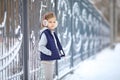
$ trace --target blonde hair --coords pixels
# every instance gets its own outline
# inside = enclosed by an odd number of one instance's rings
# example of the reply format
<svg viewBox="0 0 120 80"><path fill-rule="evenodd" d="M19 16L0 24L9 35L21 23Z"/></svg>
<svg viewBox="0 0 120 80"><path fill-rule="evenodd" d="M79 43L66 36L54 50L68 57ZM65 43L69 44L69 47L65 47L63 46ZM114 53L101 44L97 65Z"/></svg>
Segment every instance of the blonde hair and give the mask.
<svg viewBox="0 0 120 80"><path fill-rule="evenodd" d="M55 14L53 13L55 12L50 12L46 13L43 17L42 21L43 22L43 20L47 20L52 18L56 18ZM43 24L43 23L41 23L41 28L45 27Z"/></svg>

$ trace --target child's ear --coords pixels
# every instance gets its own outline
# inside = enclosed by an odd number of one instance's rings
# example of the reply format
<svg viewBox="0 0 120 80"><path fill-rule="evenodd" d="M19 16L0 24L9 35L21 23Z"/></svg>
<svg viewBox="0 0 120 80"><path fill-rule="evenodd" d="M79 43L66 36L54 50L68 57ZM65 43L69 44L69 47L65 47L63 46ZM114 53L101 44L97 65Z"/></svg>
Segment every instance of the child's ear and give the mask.
<svg viewBox="0 0 120 80"><path fill-rule="evenodd" d="M56 20L55 29L58 25L58 21Z"/></svg>
<svg viewBox="0 0 120 80"><path fill-rule="evenodd" d="M48 21L46 19L42 21L43 26L48 26Z"/></svg>

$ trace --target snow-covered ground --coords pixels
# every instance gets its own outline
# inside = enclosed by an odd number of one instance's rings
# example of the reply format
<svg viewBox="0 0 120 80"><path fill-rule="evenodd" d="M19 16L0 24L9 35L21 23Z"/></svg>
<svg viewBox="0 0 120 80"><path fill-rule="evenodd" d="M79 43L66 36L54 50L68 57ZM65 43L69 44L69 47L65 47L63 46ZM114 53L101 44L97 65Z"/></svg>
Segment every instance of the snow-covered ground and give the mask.
<svg viewBox="0 0 120 80"><path fill-rule="evenodd" d="M96 55L80 63L78 67L75 69L74 73L67 76L62 80L120 80L120 43L119 43L117 44L116 45L114 49L108 48L105 49L100 52Z"/></svg>

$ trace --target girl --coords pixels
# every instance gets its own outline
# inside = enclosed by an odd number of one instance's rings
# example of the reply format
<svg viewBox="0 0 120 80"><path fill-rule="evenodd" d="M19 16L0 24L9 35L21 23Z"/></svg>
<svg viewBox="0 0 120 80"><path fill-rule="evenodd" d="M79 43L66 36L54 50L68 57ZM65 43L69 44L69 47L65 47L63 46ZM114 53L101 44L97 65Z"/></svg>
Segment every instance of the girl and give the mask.
<svg viewBox="0 0 120 80"><path fill-rule="evenodd" d="M64 56L65 56L65 55L59 40L55 32L56 31L54 31L57 26L57 23L55 14L52 12L48 12L50 13L45 14L42 22L42 28L40 32L41 32L40 37L39 46L39 50L41 54L40 55L41 60L41 64L44 70L45 78L45 80L53 80L54 68L55 70L54 65L55 67L54 63L55 65L55 60L57 60Z"/></svg>

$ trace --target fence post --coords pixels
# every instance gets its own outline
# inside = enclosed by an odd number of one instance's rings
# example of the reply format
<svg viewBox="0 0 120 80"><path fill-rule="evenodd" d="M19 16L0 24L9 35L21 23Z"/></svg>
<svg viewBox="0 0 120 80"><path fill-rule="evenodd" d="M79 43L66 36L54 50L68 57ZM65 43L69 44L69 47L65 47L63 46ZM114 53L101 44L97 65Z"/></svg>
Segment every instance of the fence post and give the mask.
<svg viewBox="0 0 120 80"><path fill-rule="evenodd" d="M28 32L27 19L27 0L23 0L23 51L24 49L23 53L24 51L23 56L23 80L29 80L28 75L28 60L29 50L29 46L28 42L29 42L28 36Z"/></svg>
<svg viewBox="0 0 120 80"><path fill-rule="evenodd" d="M114 39L114 27L113 29L114 25L114 1L112 0L110 0L110 21L111 25L110 23L111 27L111 49L113 47Z"/></svg>

